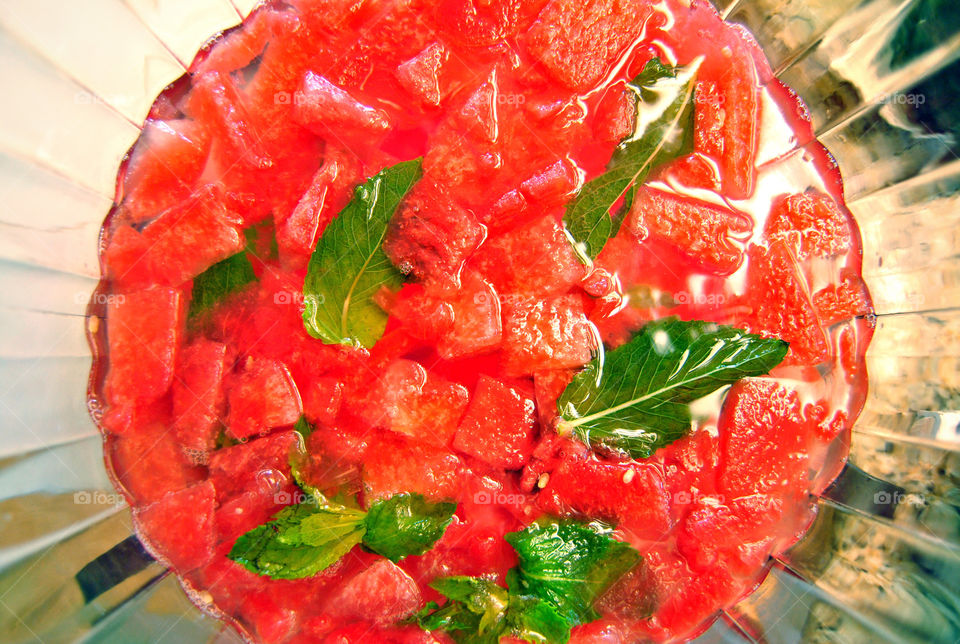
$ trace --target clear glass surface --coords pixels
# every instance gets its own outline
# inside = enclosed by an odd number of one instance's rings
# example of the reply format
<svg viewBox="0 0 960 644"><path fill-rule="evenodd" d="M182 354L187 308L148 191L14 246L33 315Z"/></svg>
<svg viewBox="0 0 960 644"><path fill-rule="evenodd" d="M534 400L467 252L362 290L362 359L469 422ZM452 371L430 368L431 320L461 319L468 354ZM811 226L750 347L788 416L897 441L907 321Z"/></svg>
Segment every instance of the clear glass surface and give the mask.
<svg viewBox="0 0 960 644"><path fill-rule="evenodd" d="M848 205L859 221L864 243L864 271L878 312L877 331L868 355L871 394L852 433L849 465L817 503L818 514L807 536L770 564L770 572L757 591L726 612L700 639L704 642L957 642L960 638L960 159L960 18L954 0L716 0L727 19L744 24L761 43L779 77L804 97L819 136L842 168ZM96 235L113 198L116 167L135 138L152 99L180 74L211 34L236 24L253 6L253 0L0 0L0 156L0 642L231 642L237 637L189 603L173 577L137 548L124 500L114 492L103 468L99 434L87 415L85 393L90 360L84 336L84 311L98 274Z"/></svg>

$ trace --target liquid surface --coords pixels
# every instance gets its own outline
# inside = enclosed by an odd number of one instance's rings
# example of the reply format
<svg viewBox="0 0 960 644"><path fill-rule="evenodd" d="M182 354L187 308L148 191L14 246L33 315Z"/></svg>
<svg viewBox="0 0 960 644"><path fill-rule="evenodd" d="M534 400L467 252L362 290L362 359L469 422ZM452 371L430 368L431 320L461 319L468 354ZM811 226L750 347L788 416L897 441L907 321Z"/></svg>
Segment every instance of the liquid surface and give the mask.
<svg viewBox="0 0 960 644"><path fill-rule="evenodd" d="M603 521L641 554L643 563L605 591L594 606L601 618L572 628L573 642L663 641L693 637L761 580L770 556L792 545L812 519L812 500L838 473L867 388L864 355L872 330L870 298L860 277L860 234L843 204L839 173L813 135L802 104L776 80L751 36L723 23L707 3L653 2L348 2L300 0L266 5L200 53L186 76L159 97L120 174L116 205L104 226L101 253L103 277L91 314L106 320L92 336L91 408L104 433L108 469L131 502L140 538L174 569L197 604L229 620L246 638L268 642L434 642L450 637L400 622L440 595L428 585L441 576L470 575L503 584L518 557L504 537L546 517ZM649 322L670 316L729 325L791 343L785 360L766 377L744 379L694 404L688 435L640 459L597 449L560 428L557 399L577 372L601 352L621 347ZM325 572L295 581L259 576L226 557L238 538L304 498L291 473L291 455L306 454L308 483L359 508L404 492L458 504L453 521L429 551L393 563L357 545ZM389 315L383 334L365 348L326 343L304 329L304 282L317 241L367 177L420 156L423 173L391 218L381 248L403 275L402 286L378 289L374 304ZM632 198L617 232L586 265L565 228L565 213L590 180L603 175L620 143L645 131L663 112L657 96L629 86L654 58L695 77L687 147L656 165ZM210 287L211 266L239 260Z"/></svg>

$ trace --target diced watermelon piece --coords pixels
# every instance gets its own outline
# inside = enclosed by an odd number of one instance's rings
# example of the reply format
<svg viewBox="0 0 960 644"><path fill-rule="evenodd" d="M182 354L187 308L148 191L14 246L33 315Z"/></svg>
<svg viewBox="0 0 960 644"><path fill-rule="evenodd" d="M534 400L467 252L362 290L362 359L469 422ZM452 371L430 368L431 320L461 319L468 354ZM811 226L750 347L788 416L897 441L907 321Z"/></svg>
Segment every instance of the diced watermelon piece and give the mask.
<svg viewBox="0 0 960 644"><path fill-rule="evenodd" d="M463 278L463 285L458 298L449 302L452 310L453 320L452 326L439 339L437 349L441 356L449 361L488 352L500 346L503 334L501 309L498 295L490 284L476 275Z"/></svg>
<svg viewBox="0 0 960 644"><path fill-rule="evenodd" d="M166 288L154 288L146 290L118 295L112 298L107 305L107 336L110 361L104 384L104 393L111 406L130 407L136 404L156 400L167 392L173 379L175 361L184 328L184 313L183 298L178 290Z"/></svg>
<svg viewBox="0 0 960 644"><path fill-rule="evenodd" d="M757 148L757 126L760 116L760 84L752 56L743 45L731 45L724 49L730 53L731 59L718 83L708 80L697 82L694 137L696 149L717 161L721 169L721 181L725 193L736 199L745 199L752 194L756 180L755 160Z"/></svg>
<svg viewBox="0 0 960 644"><path fill-rule="evenodd" d="M106 451L111 471L137 504L147 504L158 500L167 493L183 489L204 478L204 470L190 462L170 436L164 433L164 426L155 424L146 427L139 433L108 439Z"/></svg>
<svg viewBox="0 0 960 644"><path fill-rule="evenodd" d="M511 470L520 468L529 458L534 446L535 406L531 395L520 386L516 387L481 374L467 410L454 437L453 448L476 457L496 467Z"/></svg>
<svg viewBox="0 0 960 644"><path fill-rule="evenodd" d="M604 142L618 144L634 130L636 116L636 94L626 88L625 81L617 81L605 90L596 108L593 120L592 131L596 139Z"/></svg>
<svg viewBox="0 0 960 644"><path fill-rule="evenodd" d="M286 485L279 491L257 488L239 494L222 503L216 510L215 519L217 538L223 550L229 551L239 536L271 520L282 507L301 500L295 485Z"/></svg>
<svg viewBox="0 0 960 644"><path fill-rule="evenodd" d="M181 574L199 567L212 558L215 540L214 527L214 513L215 497L213 485L207 481L193 486L170 492L152 504L134 509L133 519L139 533L147 537L150 548L166 562Z"/></svg>
<svg viewBox="0 0 960 644"><path fill-rule="evenodd" d="M570 158L564 158L553 163L521 182L520 191L526 199L537 204L541 207L554 203L562 203L576 192L583 183L583 173Z"/></svg>
<svg viewBox="0 0 960 644"><path fill-rule="evenodd" d="M384 250L394 264L405 273L410 273L427 282L455 288L460 285L460 273L466 259L480 246L486 235L485 229L476 219L471 212L459 206L445 189L437 184L422 180L411 190L393 217L384 242Z"/></svg>
<svg viewBox="0 0 960 644"><path fill-rule="evenodd" d="M759 556L761 562L772 550L773 540L767 536L772 534L783 514L783 506L781 500L765 495L734 498L729 506L716 497L700 497L684 521L682 529L678 533L677 546L680 553L684 555L691 567L698 572L706 572L719 564L733 571L749 574L756 571L757 566L751 566ZM764 553L762 546L753 547L759 539L767 547Z"/></svg>
<svg viewBox="0 0 960 644"><path fill-rule="evenodd" d="M229 411L227 431L232 437L240 439L268 433L273 428L293 425L299 418L302 413L302 404L298 390L286 366L278 361L249 359L245 369L232 383L229 392Z"/></svg>
<svg viewBox="0 0 960 644"><path fill-rule="evenodd" d="M698 189L704 189L719 193L721 192L721 184L717 164L701 153L695 152L668 163L656 172L656 178L677 182L686 187Z"/></svg>
<svg viewBox="0 0 960 644"><path fill-rule="evenodd" d="M720 474L720 491L730 497L745 496L755 494L776 494L793 495L802 494L807 484L807 429L797 392L785 388L774 380L745 379L732 386L724 403L718 423L721 440L722 456Z"/></svg>
<svg viewBox="0 0 960 644"><path fill-rule="evenodd" d="M828 359L830 349L828 340L810 298L809 291L798 266L790 252L782 243L776 242L767 251L754 245L749 252L750 263L747 278L746 302L753 308L753 320L750 324L751 330L766 336L776 337L789 342L790 348L786 361L809 365L818 364Z"/></svg>
<svg viewBox="0 0 960 644"><path fill-rule="evenodd" d="M582 300L577 294L544 300L533 297L511 296L504 304L504 339L503 348L508 371L514 374L531 374L545 370L581 367L588 362L597 346L594 328L584 314Z"/></svg>
<svg viewBox="0 0 960 644"><path fill-rule="evenodd" d="M743 261L743 249L733 241L735 237L743 237L753 230L753 222L748 215L700 201L641 186L637 191L627 218L627 223L632 233L642 240L652 235L676 245L703 268L718 274L728 274L734 272Z"/></svg>
<svg viewBox="0 0 960 644"><path fill-rule="evenodd" d="M500 40L514 35L533 18L543 5L546 0L510 0L492 3L479 0L442 0L437 10L439 25L444 35L458 43L470 47L484 47L496 44Z"/></svg>
<svg viewBox="0 0 960 644"><path fill-rule="evenodd" d="M243 237L236 225L237 215L224 207L219 196L213 190L203 190L195 196L163 213L143 230L142 235L148 246L147 259L158 280L165 284L178 285L198 275L214 264L242 250L244 243Z"/></svg>
<svg viewBox="0 0 960 644"><path fill-rule="evenodd" d="M415 283L407 283L394 296L386 308L410 334L418 338L434 342L453 327L454 319L454 310L451 303L440 297L428 293L422 284Z"/></svg>
<svg viewBox="0 0 960 644"><path fill-rule="evenodd" d="M562 393L570 383L576 372L571 370L557 370L539 371L534 374L535 398L539 419L543 427L547 428L552 427L554 419L558 416L557 400Z"/></svg>
<svg viewBox="0 0 960 644"><path fill-rule="evenodd" d="M326 227L352 197L353 187L360 182L360 168L355 157L329 143L325 150L324 163L314 175L308 189L299 200L289 217L278 224L276 240L280 253L300 259L292 264L298 267L305 264Z"/></svg>
<svg viewBox="0 0 960 644"><path fill-rule="evenodd" d="M330 600L328 605L332 611L346 619L363 619L382 627L399 621L408 616L420 607L421 601L419 588L412 578L397 565L386 559L381 559L347 581Z"/></svg>
<svg viewBox="0 0 960 644"><path fill-rule="evenodd" d="M367 506L375 500L403 493L418 493L434 500L456 498L461 486L461 464L459 459L447 450L409 442L405 440L387 437L372 445L367 452L362 471L362 481L364 489L364 501Z"/></svg>
<svg viewBox="0 0 960 644"><path fill-rule="evenodd" d="M341 405L342 399L342 383L334 377L322 377L317 379L304 389L302 393L304 414L311 423L324 426L333 424Z"/></svg>
<svg viewBox="0 0 960 644"><path fill-rule="evenodd" d="M456 120L461 129L476 140L481 142L492 143L498 140L499 132L499 124L497 94L497 86L495 74L491 72L487 79L474 89L466 98L463 104L455 115Z"/></svg>
<svg viewBox="0 0 960 644"><path fill-rule="evenodd" d="M227 346L222 343L200 338L184 348L180 354L172 387L173 403L174 432L179 443L191 454L205 454L213 449L223 413L225 400L223 385L225 373L229 368L227 361Z"/></svg>
<svg viewBox="0 0 960 644"><path fill-rule="evenodd" d="M267 490L270 494L284 490L285 483L291 480L289 462L292 451L300 444L300 435L293 431L284 431L234 446L221 449L211 453L209 467L210 479L216 489L218 502L223 503L227 500L248 490Z"/></svg>
<svg viewBox="0 0 960 644"><path fill-rule="evenodd" d="M584 276L584 268L577 258L559 220L551 215L505 233L491 237L478 252L472 262L493 284L499 293L535 293L542 296L565 293Z"/></svg>
<svg viewBox="0 0 960 644"><path fill-rule="evenodd" d="M816 292L813 297L813 302L821 321L826 325L831 325L852 319L859 316L867 316L871 311L870 298L864 281L859 276L847 276L838 284L832 284Z"/></svg>
<svg viewBox="0 0 960 644"><path fill-rule="evenodd" d="M424 442L440 446L448 445L467 406L469 394L465 387L428 374L422 365L414 361L400 359L386 366L376 383L363 383L367 393L354 411L360 417L371 427L382 427Z"/></svg>
<svg viewBox="0 0 960 644"><path fill-rule="evenodd" d="M568 514L571 510L589 517L614 521L619 527L632 533L641 539L659 540L671 529L670 502L660 470L654 465L627 462L608 463L586 458L565 458L548 477L547 482L537 499L546 512Z"/></svg>
<svg viewBox="0 0 960 644"><path fill-rule="evenodd" d="M678 521L688 512L692 504L696 503L701 495L710 494L716 490L720 456L719 440L708 430L700 429L656 451L651 461L658 464L664 473L665 484L672 500L671 509L673 518Z"/></svg>
<svg viewBox="0 0 960 644"><path fill-rule="evenodd" d="M597 84L617 57L637 36L638 26L644 24L651 11L651 3L644 0L617 2L613 0L589 0L585 2L568 0L550 0L528 31L528 49L554 79L572 90L579 91L587 90Z"/></svg>
<svg viewBox="0 0 960 644"><path fill-rule="evenodd" d="M308 70L294 96L294 117L298 123L320 136L327 136L331 133L341 136L376 136L385 133L391 126L388 115L382 110L366 105L345 90L337 86L321 75Z"/></svg>
<svg viewBox="0 0 960 644"><path fill-rule="evenodd" d="M145 222L178 203L189 198L195 183L202 173L209 150L209 131L200 124L190 119L158 120L150 119L145 123L139 140L133 151L123 179L124 192L122 210L125 219L133 223Z"/></svg>
<svg viewBox="0 0 960 644"><path fill-rule="evenodd" d="M276 644L287 641L297 630L298 610L293 606L287 606L278 601L274 593L268 590L264 590L248 594L240 608L240 617L242 622L249 626L257 641L266 644Z"/></svg>
<svg viewBox="0 0 960 644"><path fill-rule="evenodd" d="M793 251L801 262L810 256L829 257L847 252L852 246L851 224L848 218L829 195L812 190L803 193L780 197L774 202L764 230L770 239L780 241Z"/></svg>
<svg viewBox="0 0 960 644"><path fill-rule="evenodd" d="M442 42L433 42L415 56L398 66L396 73L399 82L403 88L426 104L440 106L441 92L439 77L443 66L447 61L449 53Z"/></svg>
<svg viewBox="0 0 960 644"><path fill-rule="evenodd" d="M115 285L118 290L127 290L147 287L156 281L153 271L153 266L148 255L148 243L132 225L120 225L110 234L103 256L104 270L106 275Z"/></svg>
<svg viewBox="0 0 960 644"><path fill-rule="evenodd" d="M729 571L722 567L716 567L697 575L680 576L675 580L669 591L660 590L660 595L663 599L655 615L642 627L651 631L651 639L658 641L681 638L689 638L699 633L705 621L735 599L743 590L743 584L732 577Z"/></svg>

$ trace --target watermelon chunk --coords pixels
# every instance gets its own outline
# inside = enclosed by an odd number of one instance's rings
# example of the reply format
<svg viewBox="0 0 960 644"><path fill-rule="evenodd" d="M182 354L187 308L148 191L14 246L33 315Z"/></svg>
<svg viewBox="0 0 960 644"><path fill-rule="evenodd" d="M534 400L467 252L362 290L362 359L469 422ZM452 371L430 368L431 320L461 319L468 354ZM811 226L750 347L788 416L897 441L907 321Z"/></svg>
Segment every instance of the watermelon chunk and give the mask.
<svg viewBox="0 0 960 644"><path fill-rule="evenodd" d="M178 285L198 275L214 264L242 250L244 244L243 237L236 225L239 216L224 207L221 198L212 190L204 190L193 197L166 211L144 229L142 235L148 247L146 260L158 279L164 284Z"/></svg>
<svg viewBox="0 0 960 644"><path fill-rule="evenodd" d="M592 124L592 131L596 139L603 142L618 144L634 131L636 117L636 96L633 91L628 90L624 81L617 81L605 90L596 108Z"/></svg>
<svg viewBox="0 0 960 644"><path fill-rule="evenodd" d="M746 301L753 309L751 330L769 337L776 337L791 343L786 362L810 365L818 364L828 359L830 348L827 338L810 297L808 288L797 264L790 252L782 243L776 242L767 250L754 246L750 248L747 281Z"/></svg>
<svg viewBox="0 0 960 644"><path fill-rule="evenodd" d="M644 24L651 11L651 3L644 0L629 0L625 2L610 0L589 0L585 2L568 0L551 0L541 12L527 33L529 51L555 80L574 91L587 90L597 84L617 57L637 37L638 25Z"/></svg>
<svg viewBox="0 0 960 644"><path fill-rule="evenodd" d="M807 484L807 428L802 413L798 394L771 380L745 379L733 385L724 403L718 423L721 441L720 491L730 497L745 496L755 494L776 494L791 495L802 494Z"/></svg>
<svg viewBox="0 0 960 644"><path fill-rule="evenodd" d="M126 407L159 399L168 391L173 378L176 355L184 329L184 312L183 299L177 290L166 288L154 288L115 296L107 305L107 336L110 361L104 384L104 393L111 406Z"/></svg>
<svg viewBox="0 0 960 644"><path fill-rule="evenodd" d="M267 433L274 428L293 425L299 418L302 412L302 405L299 393L287 368L282 362L271 360L254 360L251 357L242 373L232 383L229 392L229 412L227 430L232 437L240 439Z"/></svg>
<svg viewBox="0 0 960 644"><path fill-rule="evenodd" d="M529 201L538 203L542 207L556 203L561 204L576 193L583 182L583 173L569 157L559 160L540 170L521 182L520 187L521 194Z"/></svg>
<svg viewBox="0 0 960 644"><path fill-rule="evenodd" d="M367 506L375 500L406 492L422 494L433 500L456 498L461 486L461 463L457 457L445 449L412 443L403 439L384 437L370 445L362 469L362 483L364 491L364 501Z"/></svg>
<svg viewBox="0 0 960 644"><path fill-rule="evenodd" d="M467 406L469 394L465 387L434 375L429 375L422 365L414 361L401 359L394 361L384 368L381 376L373 386L368 382L362 385L369 391L355 411L370 427L380 427L438 446L448 445Z"/></svg>
<svg viewBox="0 0 960 644"><path fill-rule="evenodd" d="M582 301L579 295L569 295L545 300L533 297L513 296L504 302L504 335L503 350L508 371L514 374L532 374L540 371L580 367L587 363L597 346L594 328L584 314Z"/></svg>
<svg viewBox="0 0 960 644"><path fill-rule="evenodd" d="M661 472L656 466L642 463L608 463L586 458L569 457L562 460L557 468L549 474L546 485L537 498L545 512L567 514L572 511L589 517L606 519L631 532L641 539L660 540L671 530L670 501Z"/></svg>
<svg viewBox="0 0 960 644"><path fill-rule="evenodd" d="M375 136L385 133L391 126L388 115L384 111L364 104L348 92L332 83L327 78L309 70L303 78L300 86L294 96L294 117L298 123L320 136L325 136L334 133L341 136Z"/></svg>
<svg viewBox="0 0 960 644"><path fill-rule="evenodd" d="M289 637L297 631L298 611L292 606L287 606L278 600L275 594L267 589L248 594L240 610L241 620L250 627L258 641L267 644L275 644L288 641Z"/></svg>
<svg viewBox="0 0 960 644"><path fill-rule="evenodd" d="M544 295L560 294L567 291L583 278L584 268L577 258L559 220L551 215L489 239L478 252L472 262L493 284L499 293L526 293Z"/></svg>
<svg viewBox="0 0 960 644"><path fill-rule="evenodd" d="M405 273L410 273L427 282L455 288L460 287L460 273L466 259L480 246L486 235L485 229L476 219L471 212L459 206L445 189L438 184L421 180L409 193L393 217L384 242L384 250L394 264Z"/></svg>
<svg viewBox="0 0 960 644"><path fill-rule="evenodd" d="M847 276L837 284L832 284L816 292L813 296L813 303L820 319L825 325L831 325L850 320L856 317L865 316L871 312L870 298L864 281L858 276Z"/></svg>
<svg viewBox="0 0 960 644"><path fill-rule="evenodd" d="M179 357L176 372L176 377L172 387L173 403L174 432L179 443L191 454L203 454L213 450L225 404L223 385L225 373L228 369L227 358L227 346L222 343L204 339L199 339L184 348Z"/></svg>
<svg viewBox="0 0 960 644"><path fill-rule="evenodd" d="M733 239L747 235L753 230L753 223L749 216L721 207L646 187L639 187L627 217L628 229L642 241L652 235L677 246L704 269L719 274L729 274L735 271L743 261L743 250Z"/></svg>
<svg viewBox="0 0 960 644"><path fill-rule="evenodd" d="M719 193L722 191L717 163L707 157L703 153L696 152L682 157L665 165L655 173L655 178L678 182L683 186L698 189L704 189Z"/></svg>
<svg viewBox="0 0 960 644"><path fill-rule="evenodd" d="M323 164L313 176L310 186L299 200L289 216L278 224L276 238L278 248L283 256L296 258L293 265L300 267L306 263L327 225L346 204L352 196L353 187L360 182L360 168L355 157L331 144L327 144Z"/></svg>
<svg viewBox="0 0 960 644"><path fill-rule="evenodd" d="M798 260L802 261L811 256L822 257L830 257L846 252L852 247L853 239L848 218L830 196L816 191L808 191L803 193L780 197L773 204L764 230L770 239L780 241L794 252Z"/></svg>
<svg viewBox="0 0 960 644"><path fill-rule="evenodd" d="M426 291L422 284L408 283L401 288L384 308L399 321L400 325L413 336L433 343L452 328L454 321L454 311L451 303Z"/></svg>
<svg viewBox="0 0 960 644"><path fill-rule="evenodd" d="M215 497L213 485L207 481L193 486L170 492L152 504L134 509L133 520L140 534L146 535L153 550L167 563L181 573L196 569L212 558L215 539L214 528L214 511Z"/></svg>
<svg viewBox="0 0 960 644"><path fill-rule="evenodd" d="M445 36L468 47L484 47L496 44L500 40L514 35L533 18L543 5L546 0L510 0L492 3L479 0L442 0L437 9L439 25Z"/></svg>
<svg viewBox="0 0 960 644"><path fill-rule="evenodd" d="M346 619L363 619L380 626L385 626L399 621L418 609L421 603L420 591L413 579L397 565L386 559L380 559L347 581L331 599L328 605L332 611Z"/></svg>
<svg viewBox="0 0 960 644"><path fill-rule="evenodd" d="M292 451L301 443L299 433L292 431L284 431L244 443L215 451L210 455L209 469L210 479L216 489L218 502L223 503L227 500L248 490L266 490L272 494L282 490L285 483L291 480L289 462Z"/></svg>
<svg viewBox="0 0 960 644"><path fill-rule="evenodd" d="M396 75L401 86L413 96L427 104L439 107L441 100L441 91L439 77L443 66L447 61L449 53L442 42L433 42L415 56L399 65L396 71Z"/></svg>
<svg viewBox="0 0 960 644"><path fill-rule="evenodd" d="M718 162L721 169L721 180L724 192L735 199L745 199L752 194L756 180L757 125L760 117L760 84L752 55L741 45L733 43L725 49L731 57L719 81L704 80L697 83L694 140L695 148Z"/></svg>
<svg viewBox="0 0 960 644"><path fill-rule="evenodd" d="M189 198L195 183L202 173L209 150L209 131L200 124L190 119L157 120L149 119L144 126L139 140L132 153L123 180L124 195L122 204L124 219L132 223L139 223L147 221L180 202Z"/></svg>
<svg viewBox="0 0 960 644"><path fill-rule="evenodd" d="M553 426L553 421L559 415L557 401L564 390L570 383L576 372L571 370L559 370L539 371L534 374L535 397L537 410L542 427L548 428Z"/></svg>
<svg viewBox="0 0 960 644"><path fill-rule="evenodd" d="M453 448L476 457L496 467L511 470L520 468L529 458L534 447L535 407L532 397L524 388L507 384L485 375L481 375L467 410L454 437Z"/></svg>
<svg viewBox="0 0 960 644"><path fill-rule="evenodd" d="M463 287L459 293L459 297L449 303L453 318L452 324L446 332L441 335L437 347L438 351L443 358L451 360L477 355L494 350L501 344L503 333L501 310L499 298L491 284L474 275L463 279Z"/></svg>
<svg viewBox="0 0 960 644"><path fill-rule="evenodd" d="M109 438L105 449L111 470L118 480L133 498L135 504L145 504L155 502L168 493L181 490L203 479L205 474L203 468L195 466L187 457L161 423L144 427L139 433Z"/></svg>
<svg viewBox="0 0 960 644"><path fill-rule="evenodd" d="M120 290L128 290L148 287L157 281L153 273L153 267L148 255L148 244L137 229L130 225L120 225L110 234L103 256L104 270L106 275L116 286Z"/></svg>
<svg viewBox="0 0 960 644"><path fill-rule="evenodd" d="M342 383L335 377L320 377L308 385L303 391L303 404L304 414L311 423L324 426L333 424L335 420L341 405L343 388Z"/></svg>

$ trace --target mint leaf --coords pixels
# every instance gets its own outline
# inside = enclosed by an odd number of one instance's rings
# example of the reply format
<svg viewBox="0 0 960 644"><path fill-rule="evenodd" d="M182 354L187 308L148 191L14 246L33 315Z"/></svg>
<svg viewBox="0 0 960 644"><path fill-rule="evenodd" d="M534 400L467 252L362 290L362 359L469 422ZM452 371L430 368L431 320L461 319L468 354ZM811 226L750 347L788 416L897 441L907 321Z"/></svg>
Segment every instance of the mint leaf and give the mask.
<svg viewBox="0 0 960 644"><path fill-rule="evenodd" d="M765 374L782 361L789 346L783 340L763 338L736 328L700 321L685 321L669 318L647 324L626 344L593 361L577 374L558 399L559 432L575 431L584 442L636 458L648 457L658 448L680 438L689 430L691 421L689 403L741 378Z"/></svg>
<svg viewBox="0 0 960 644"><path fill-rule="evenodd" d="M441 537L452 519L456 503L427 503L421 495L402 494L372 504L369 513L331 502L317 489L302 482L302 475L296 468L292 470L298 483L310 496L310 501L285 507L270 521L240 536L227 556L255 573L278 579L295 579L313 575L327 568L360 543L375 552L396 561L410 555L423 554ZM293 455L292 463L300 464Z"/></svg>
<svg viewBox="0 0 960 644"><path fill-rule="evenodd" d="M341 506L330 505L322 507L310 502L286 507L277 514L273 520L239 537L227 557L253 572L276 579L295 579L311 576L328 568L362 540L365 530L364 513Z"/></svg>
<svg viewBox="0 0 960 644"><path fill-rule="evenodd" d="M374 502L369 509L366 520L367 531L363 541L365 546L395 562L407 556L423 554L431 548L435 542L441 538L450 522L457 507L455 503L428 503L421 494L399 494L387 499Z"/></svg>
<svg viewBox="0 0 960 644"><path fill-rule="evenodd" d="M582 624L600 618L593 606L594 601L616 581L640 561L640 555L633 547L612 537L610 531L596 524L587 525L573 521L550 521L529 525L525 530L507 534L506 539L517 552L519 565L508 574L508 584L513 593L537 597L556 609L557 614L571 625Z"/></svg>
<svg viewBox="0 0 960 644"><path fill-rule="evenodd" d="M374 296L381 287L398 288L403 282L403 274L393 266L382 249L382 243L390 220L402 199L422 174L421 159L415 159L386 168L356 188L354 197L332 222L327 226L310 259L303 289L305 304L303 315L304 325L309 334L329 344L344 344L371 347L383 334L388 316L374 301Z"/></svg>
<svg viewBox="0 0 960 644"><path fill-rule="evenodd" d="M623 139L615 150L605 172L587 182L566 209L564 223L581 260L588 263L598 255L609 238L617 233L624 213L629 209L637 185L641 184L655 167L682 155L691 149L694 113L693 104L695 78L700 62L696 61L688 67L665 67L658 58L653 58L627 86L637 97L636 125L633 133ZM612 217L610 211L623 197L624 203L620 212Z"/></svg>
<svg viewBox="0 0 960 644"><path fill-rule="evenodd" d="M514 594L488 580L474 577L444 577L435 580L429 585L449 599L441 608L435 603L430 603L413 618L422 628L429 631L444 630L457 642L464 644L496 644L502 637L511 636L528 642L558 644L565 644L570 638L570 625L547 603L535 597Z"/></svg>
<svg viewBox="0 0 960 644"><path fill-rule="evenodd" d="M194 279L188 317L192 319L205 312L256 279L253 267L245 250L212 265Z"/></svg>

